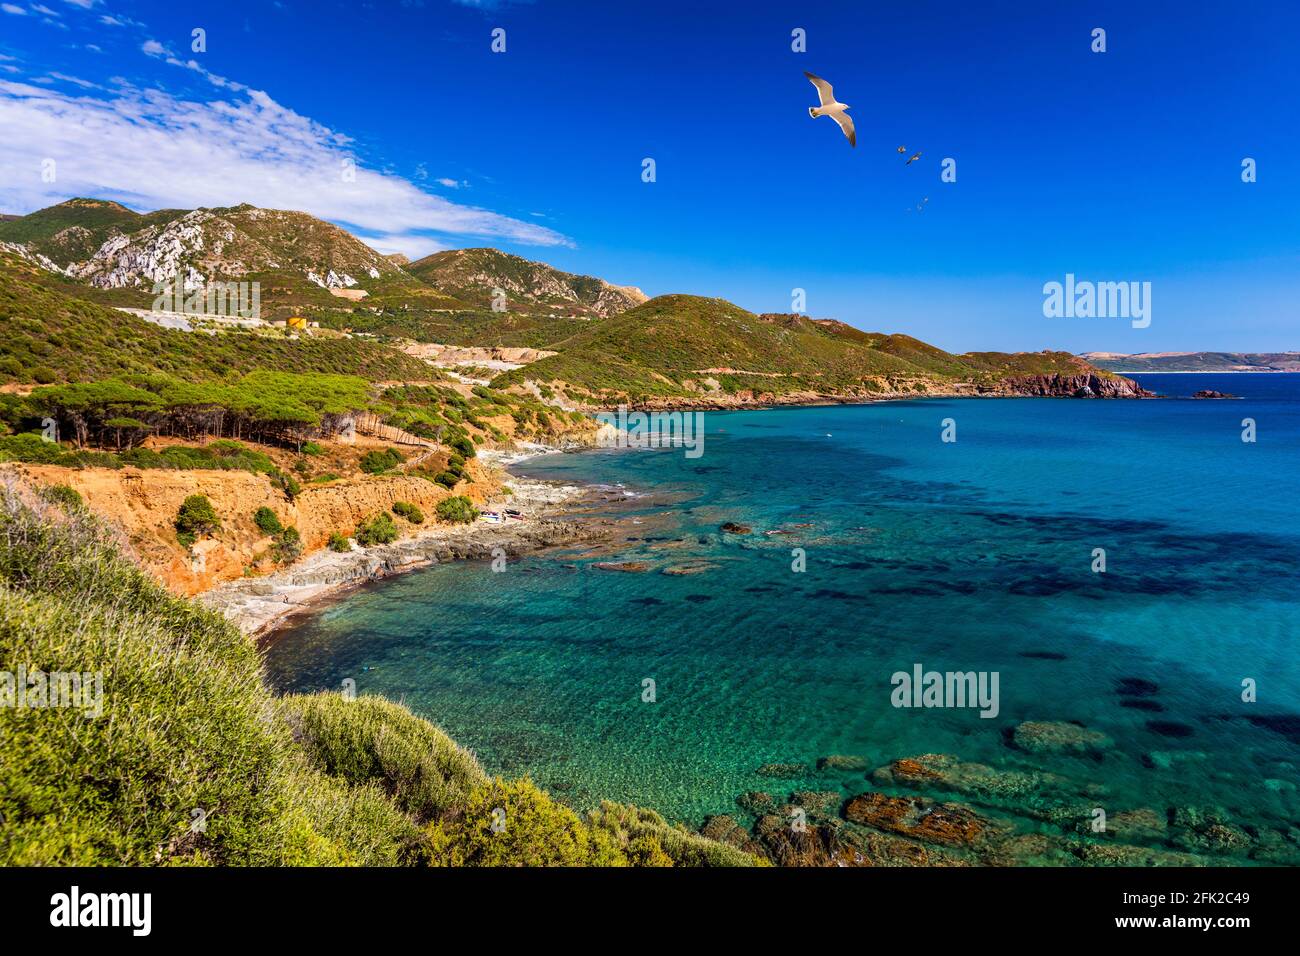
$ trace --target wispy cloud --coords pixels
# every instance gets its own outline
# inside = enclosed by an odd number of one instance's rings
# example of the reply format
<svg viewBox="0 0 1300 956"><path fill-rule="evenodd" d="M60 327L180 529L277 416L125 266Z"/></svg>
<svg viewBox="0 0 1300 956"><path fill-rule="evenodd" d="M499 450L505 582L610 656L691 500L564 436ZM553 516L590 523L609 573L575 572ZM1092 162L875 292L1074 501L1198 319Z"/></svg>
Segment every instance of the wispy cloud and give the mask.
<svg viewBox="0 0 1300 956"><path fill-rule="evenodd" d="M348 147L348 137L279 104L268 95L210 75L196 65L177 62L209 78L229 98L203 102L121 84L109 95L91 96L0 80L0 167L14 172L0 181L0 207L9 212L29 211L78 195L111 197L143 209L231 205L247 201L259 206L302 210L351 228L382 251L400 251L413 256L445 247L445 240L434 235L495 238L535 245L572 245L570 239L546 227L429 194L404 178L369 169ZM42 160L57 160L56 182L42 182Z"/></svg>

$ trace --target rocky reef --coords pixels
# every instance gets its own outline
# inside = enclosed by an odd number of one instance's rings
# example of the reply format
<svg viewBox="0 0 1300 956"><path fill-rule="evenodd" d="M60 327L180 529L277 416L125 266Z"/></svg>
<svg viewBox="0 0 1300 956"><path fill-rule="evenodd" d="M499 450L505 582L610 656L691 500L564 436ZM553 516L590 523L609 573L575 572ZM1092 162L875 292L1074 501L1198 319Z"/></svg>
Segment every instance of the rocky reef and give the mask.
<svg viewBox="0 0 1300 956"><path fill-rule="evenodd" d="M1006 728L1007 763L995 766L934 753L897 758L872 770L861 756L838 754L803 763L772 763L756 769L758 775L813 784L818 789L798 789L783 795L754 790L737 796L735 811L706 818L701 833L784 866L1189 866L1300 863L1300 825L1280 818L1272 825L1236 822L1225 807L1200 805L1124 806L1102 781L1072 778L1068 773L1024 763L1027 755L1071 766L1071 758L1105 759L1113 741L1104 735L1070 722L1033 721Z"/></svg>

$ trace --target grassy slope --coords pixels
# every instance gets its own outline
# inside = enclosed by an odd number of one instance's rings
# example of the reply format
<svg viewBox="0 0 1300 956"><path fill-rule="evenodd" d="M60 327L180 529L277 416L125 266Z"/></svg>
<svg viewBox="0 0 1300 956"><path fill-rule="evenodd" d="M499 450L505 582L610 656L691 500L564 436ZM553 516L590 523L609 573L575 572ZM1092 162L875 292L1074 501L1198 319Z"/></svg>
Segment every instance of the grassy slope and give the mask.
<svg viewBox="0 0 1300 956"><path fill-rule="evenodd" d="M633 397L690 395L689 382L712 376L728 391L745 388L777 394L806 391L823 393L870 392L911 380L985 383L1007 375L1087 372L1089 366L1066 353L980 353L956 356L907 336L863 332L840 322L811 320L799 315L754 315L724 300L682 295L661 296L620 315L589 325L572 336L550 346L562 353L497 378L498 387L530 380L568 382L592 394L624 393ZM704 372L708 369L727 369L731 372Z"/></svg>
<svg viewBox="0 0 1300 956"><path fill-rule="evenodd" d="M429 378L428 365L393 350L361 340L304 338L295 341L238 333L208 335L163 329L137 317L32 282L29 265L14 257L0 255L0 320L6 332L0 340L0 381L31 381L34 369L48 369L57 381L86 381L126 373L160 371L197 381L220 379L229 373L265 369L353 374L373 380Z"/></svg>
<svg viewBox="0 0 1300 956"><path fill-rule="evenodd" d="M89 719L79 709L0 707L0 817L4 822L0 865L493 865L753 864L742 852L670 826L652 813L610 804L583 819L526 781L491 780L472 756L435 727L396 704L368 696L348 702L340 694L274 698L264 685L257 650L219 615L165 592L119 553L114 536L76 505L51 506L12 482L0 486L0 660L48 671L103 672L103 714ZM492 810L506 809L506 832L493 832Z"/></svg>

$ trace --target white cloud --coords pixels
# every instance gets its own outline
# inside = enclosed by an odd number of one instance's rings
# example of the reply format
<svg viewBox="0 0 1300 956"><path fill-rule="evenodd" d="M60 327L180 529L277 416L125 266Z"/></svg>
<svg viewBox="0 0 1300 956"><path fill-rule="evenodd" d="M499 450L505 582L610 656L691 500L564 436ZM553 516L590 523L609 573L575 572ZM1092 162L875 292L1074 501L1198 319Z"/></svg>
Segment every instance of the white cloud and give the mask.
<svg viewBox="0 0 1300 956"><path fill-rule="evenodd" d="M467 187L469 185L467 181L448 178L439 178L435 181L443 186L449 188L458 189Z"/></svg>
<svg viewBox="0 0 1300 956"><path fill-rule="evenodd" d="M0 10L7 14L14 15L23 16L27 15L27 11L21 7L8 3L0 4Z"/></svg>
<svg viewBox="0 0 1300 956"><path fill-rule="evenodd" d="M69 93L0 79L0 167L19 172L0 180L0 207L13 212L29 211L76 196L110 197L142 209L235 205L244 201L262 207L302 210L352 229L377 247L417 257L444 245L426 233L508 240L531 245L573 245L556 230L429 194L407 180L370 169L347 148L349 138L283 106L263 92L225 83L228 98L199 103L158 90L143 90L123 85L107 98ZM58 182L41 182L41 161L47 157L58 160ZM356 162L354 181L344 181L345 161Z"/></svg>
<svg viewBox="0 0 1300 956"><path fill-rule="evenodd" d="M58 17L62 15L47 6L39 4L34 4L29 8L33 11L50 17Z"/></svg>
<svg viewBox="0 0 1300 956"><path fill-rule="evenodd" d="M65 82L70 83L85 89L100 89L99 85L83 79L56 71L53 71L48 74L51 78Z"/></svg>
<svg viewBox="0 0 1300 956"><path fill-rule="evenodd" d="M90 9L96 5L100 0L63 0L68 4L79 7L83 9Z"/></svg>
<svg viewBox="0 0 1300 956"><path fill-rule="evenodd" d="M172 56L171 52L159 42L150 38L142 45L141 50L147 55L156 57L165 55Z"/></svg>

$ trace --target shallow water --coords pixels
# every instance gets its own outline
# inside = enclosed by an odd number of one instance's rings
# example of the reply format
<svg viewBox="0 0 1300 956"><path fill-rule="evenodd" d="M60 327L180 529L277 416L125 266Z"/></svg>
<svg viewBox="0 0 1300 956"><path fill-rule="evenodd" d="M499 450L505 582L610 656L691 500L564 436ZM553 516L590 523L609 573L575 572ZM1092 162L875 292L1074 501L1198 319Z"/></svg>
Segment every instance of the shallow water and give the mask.
<svg viewBox="0 0 1300 956"><path fill-rule="evenodd" d="M1247 396L1239 401L930 400L855 406L706 414L704 457L688 460L680 449L590 452L533 459L520 468L530 476L622 486L640 496L614 510L642 531L615 555L549 554L523 558L499 574L476 562L429 568L361 589L287 630L266 652L271 681L282 690L336 689L350 676L360 691L402 700L473 749L491 771L531 777L580 808L606 797L646 805L695 825L708 813L736 812L735 797L750 790L875 789L860 770L777 781L755 771L768 762L811 764L826 754L859 754L874 768L896 758L939 752L995 766L1047 768L1099 793L1108 812L1216 805L1238 826L1281 832L1300 825L1295 789L1300 743L1300 669L1294 649L1300 534L1295 518L1300 479L1300 375L1152 375L1134 377L1163 394L1214 388ZM920 663L926 670L999 672L1000 710L991 720L970 708L895 708L890 676ZM1028 755L1008 746L1007 733L1021 720L1074 720L1115 739L1105 757ZM617 573L591 567L599 560L646 560L647 573ZM663 567L704 560L704 573L672 577ZM722 535L725 520L753 526L751 535ZM956 420L957 442L939 440L944 418ZM1258 702L1241 701L1245 678L1258 681ZM1241 420L1257 422L1258 442L1243 443ZM1095 548L1106 549L1106 573L1092 572ZM641 701L646 678L655 681L656 702ZM804 549L806 571L792 571L795 548Z"/></svg>

